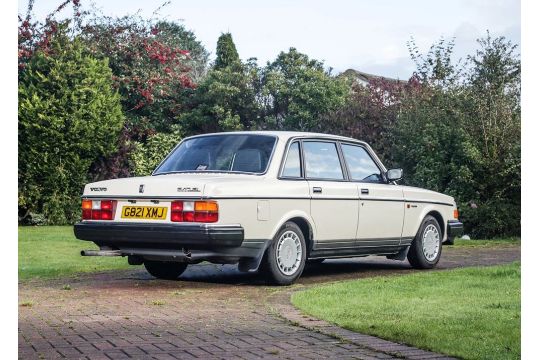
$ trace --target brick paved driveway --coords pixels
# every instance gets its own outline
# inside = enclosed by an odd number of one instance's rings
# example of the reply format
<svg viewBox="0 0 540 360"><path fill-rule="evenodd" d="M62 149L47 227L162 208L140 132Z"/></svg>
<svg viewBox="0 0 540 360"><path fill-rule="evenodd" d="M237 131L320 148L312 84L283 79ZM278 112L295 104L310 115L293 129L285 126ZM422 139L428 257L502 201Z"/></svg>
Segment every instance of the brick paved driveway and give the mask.
<svg viewBox="0 0 540 360"><path fill-rule="evenodd" d="M328 260L322 264L308 267L297 285L286 288L265 286L255 275L238 273L233 266L204 264L191 266L178 281L155 280L138 266L132 270L81 276L77 278L24 283L19 285L19 302L32 301L32 306L19 306L19 357L23 359L71 358L78 359L191 359L195 358L210 359L232 358L245 359L278 358L305 359L330 358L390 359L395 355L396 344L357 334L358 341L348 341L347 336L338 338L304 328L277 315L288 311L288 293L311 284L395 273L404 274L412 271L408 263L375 258ZM439 269L467 266L499 264L520 260L520 247L485 249L452 249L445 246ZM398 356L411 358L441 357L436 354L423 352L413 348L408 348ZM63 289L65 284L70 284L70 290Z"/></svg>

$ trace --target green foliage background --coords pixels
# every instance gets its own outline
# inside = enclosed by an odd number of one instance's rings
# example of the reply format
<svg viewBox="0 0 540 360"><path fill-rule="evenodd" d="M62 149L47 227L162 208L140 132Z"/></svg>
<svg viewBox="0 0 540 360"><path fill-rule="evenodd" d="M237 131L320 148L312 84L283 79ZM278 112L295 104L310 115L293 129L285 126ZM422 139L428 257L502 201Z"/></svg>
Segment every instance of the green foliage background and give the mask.
<svg viewBox="0 0 540 360"><path fill-rule="evenodd" d="M290 48L288 52L282 52L278 55L276 60L269 64L262 72L263 81L261 94L264 99L262 123L261 127L270 129L287 130L312 131L318 129L325 129L325 125L320 123L321 115L337 109L345 104L348 95L350 91L350 85L345 78L335 77L325 70L322 62L310 58L306 55L299 52L294 48Z"/></svg>
<svg viewBox="0 0 540 360"><path fill-rule="evenodd" d="M520 234L521 168L520 163L520 61L515 53L516 47L503 38L492 38L488 32L486 37L478 41L479 47L476 53L468 57L468 62L464 68L459 68L450 61L454 42L439 42L424 56L413 50L413 59L417 61L420 86L417 91L409 93L403 96L400 112L391 131L394 140L393 155L394 163L404 167L407 175L406 183L423 187L446 193L455 197L468 233L475 237L491 237Z"/></svg>
<svg viewBox="0 0 540 360"><path fill-rule="evenodd" d="M40 221L53 224L73 223L79 216L79 198L83 187L88 178L90 166L99 156L105 156L114 150L115 142L124 120L119 97L112 87L111 72L106 59L98 60L90 56L78 40L70 41L67 36L60 34L53 39L50 53L38 52L29 63L19 82L19 135L18 139L19 187L19 212L44 214Z"/></svg>
<svg viewBox="0 0 540 360"><path fill-rule="evenodd" d="M135 147L131 155L131 159L133 170L133 175L138 176L146 176L151 175L153 171L165 157L182 139L181 130L176 128L172 133L158 133L148 138L146 143L139 142L135 143Z"/></svg>

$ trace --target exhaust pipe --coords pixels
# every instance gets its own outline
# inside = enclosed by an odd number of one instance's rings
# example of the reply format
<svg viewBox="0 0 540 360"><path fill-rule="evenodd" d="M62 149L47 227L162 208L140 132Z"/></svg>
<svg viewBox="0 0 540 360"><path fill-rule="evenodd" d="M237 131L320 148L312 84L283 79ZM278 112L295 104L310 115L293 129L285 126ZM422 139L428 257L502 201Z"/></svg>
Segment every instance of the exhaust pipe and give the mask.
<svg viewBox="0 0 540 360"><path fill-rule="evenodd" d="M81 252L81 256L122 256L122 254L121 250L82 250Z"/></svg>

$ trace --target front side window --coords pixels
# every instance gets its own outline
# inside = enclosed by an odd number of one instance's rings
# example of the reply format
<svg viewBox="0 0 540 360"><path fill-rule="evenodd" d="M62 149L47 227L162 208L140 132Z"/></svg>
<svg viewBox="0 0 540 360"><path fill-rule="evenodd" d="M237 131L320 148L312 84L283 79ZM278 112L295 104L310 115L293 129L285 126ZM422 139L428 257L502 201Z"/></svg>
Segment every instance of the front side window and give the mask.
<svg viewBox="0 0 540 360"><path fill-rule="evenodd" d="M366 150L363 147L345 144L342 144L342 151L352 180L371 182L381 182L382 178L380 170Z"/></svg>
<svg viewBox="0 0 540 360"><path fill-rule="evenodd" d="M306 141L303 143L306 171L306 178L336 180L344 180L344 175L340 163L339 156L337 150L336 144L331 142L311 141Z"/></svg>
<svg viewBox="0 0 540 360"><path fill-rule="evenodd" d="M230 172L261 173L265 172L276 142L276 137L264 135L232 134L230 135L213 135L197 137L183 141L155 171L154 175L178 172Z"/></svg>
<svg viewBox="0 0 540 360"><path fill-rule="evenodd" d="M290 145L287 157L283 168L282 177L301 177L300 153L300 149L299 142L295 142Z"/></svg>

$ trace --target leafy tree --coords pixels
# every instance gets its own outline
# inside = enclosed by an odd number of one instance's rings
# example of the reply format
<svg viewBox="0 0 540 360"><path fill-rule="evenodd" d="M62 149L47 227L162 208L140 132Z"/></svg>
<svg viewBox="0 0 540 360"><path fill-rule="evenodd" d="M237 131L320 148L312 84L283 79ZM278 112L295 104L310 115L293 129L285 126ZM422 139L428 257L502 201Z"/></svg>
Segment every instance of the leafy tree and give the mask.
<svg viewBox="0 0 540 360"><path fill-rule="evenodd" d="M474 196L469 201L470 206L465 208L465 214L469 220L469 225L474 233L490 236L515 235L520 233L521 177L520 135L521 127L520 105L521 95L520 85L521 75L521 67L519 57L515 52L517 47L503 37L492 38L488 31L486 37L478 40L480 47L474 55L468 57L470 65L466 80L468 85L465 91L468 101L466 110L470 120L463 125L471 136L482 159L475 175L479 179Z"/></svg>
<svg viewBox="0 0 540 360"><path fill-rule="evenodd" d="M487 37L478 40L480 48L475 55L467 57L472 65L467 80L470 85L467 90L472 101L472 113L477 115L477 121L468 124L468 131L480 140L483 154L491 161L499 160L501 155L506 154L515 144L520 142L520 75L521 67L520 62L515 53L517 46L512 44L503 37L493 39L488 32Z"/></svg>
<svg viewBox="0 0 540 360"><path fill-rule="evenodd" d="M468 119L460 110L463 99L456 93L426 86L413 96L404 98L397 121L392 131L394 143L391 149L394 155L394 162L405 169L405 180L408 185L419 186L452 195L463 205L463 200L470 197L474 192L476 181L474 177L474 170L479 160L479 153L472 143L469 134L464 130L463 125Z"/></svg>
<svg viewBox="0 0 540 360"><path fill-rule="evenodd" d="M429 84L435 86L445 88L455 86L459 81L462 74L462 70L458 64L453 63L452 58L455 42L454 38L448 41L441 37L436 43L431 46L426 54L421 53L413 38L407 42L409 53L417 68L415 76L425 84Z"/></svg>
<svg viewBox="0 0 540 360"><path fill-rule="evenodd" d="M390 165L393 159L393 148L388 145L393 143L393 131L402 103L402 98L408 93L418 91L418 79L414 77L407 83L380 78L371 79L367 85L358 84L353 81L350 95L347 99L345 105L336 110L325 115L319 122L318 131L351 137L368 142L373 148L384 163Z"/></svg>
<svg viewBox="0 0 540 360"><path fill-rule="evenodd" d="M56 9L47 15L44 21L38 21L32 17L32 13L34 4L34 0L29 0L25 16L18 14L18 61L19 77L25 69L26 65L37 51L41 51L46 53L51 50L51 41L53 36L61 29L65 31L71 27L71 31L75 32L80 25L82 16L80 0L63 0ZM60 21L55 20L55 16L72 4L73 14L73 18L71 19Z"/></svg>
<svg viewBox="0 0 540 360"><path fill-rule="evenodd" d="M220 35L217 42L216 53L216 58L214 66L214 69L222 69L227 67L240 65L240 59L234 43L232 37L231 33L226 33Z"/></svg>
<svg viewBox="0 0 540 360"><path fill-rule="evenodd" d="M186 29L185 26L179 23L175 22L159 20L151 28L151 33L155 35L156 39L171 48L178 48L187 50L189 52L189 56L186 60L186 64L188 68L189 76L194 83L198 83L205 75L208 69L208 64L209 54L208 52L192 31Z"/></svg>
<svg viewBox="0 0 540 360"><path fill-rule="evenodd" d="M451 60L453 41L446 45L439 43L425 55L412 54L413 59L422 61L417 62L421 90L402 97L396 124L392 131L395 142L393 148L396 163L404 167L406 175L406 183L425 187L450 194L456 198L467 232L476 237L490 237L520 234L520 60L514 53L515 47L503 38L492 39L488 33L487 37L479 40L480 48L475 55L471 56L466 67L458 68Z"/></svg>
<svg viewBox="0 0 540 360"><path fill-rule="evenodd" d="M115 84L121 95L123 109L127 119L121 135L118 140L118 151L107 157L100 158L92 167L91 171L94 179L111 178L131 175L130 153L134 150L135 141L139 147L143 146L147 138L157 132L166 133L172 131L178 115L184 112L195 87L195 81L200 81L206 72L208 53L192 32L187 30L180 24L164 21L148 20L136 15L114 18L93 14L83 28L82 34L85 42L97 58L108 58L114 76Z"/></svg>
<svg viewBox="0 0 540 360"><path fill-rule="evenodd" d="M119 95L112 87L112 76L107 60L99 60L91 57L79 39L71 40L62 32L57 32L50 40L47 51L37 51L27 63L19 81L19 202L19 215L25 219L32 213L43 213L48 222L54 224L71 223L79 217L79 196L86 181L89 168L98 157L111 153L115 148L116 140L124 119L121 109Z"/></svg>
<svg viewBox="0 0 540 360"><path fill-rule="evenodd" d="M306 131L318 128L320 117L328 112L335 110L344 105L350 88L349 84L344 79L333 77L324 68L322 62L311 59L306 55L291 47L288 52L281 52L276 59L264 69L262 77L262 89L261 96L263 108L263 115L259 127L264 129L297 130Z"/></svg>
<svg viewBox="0 0 540 360"><path fill-rule="evenodd" d="M259 70L253 58L244 64L240 61L230 34L222 34L218 40L217 47L217 58L214 66L208 73L204 80L200 82L190 101L191 110L179 116L179 121L189 134L249 129L252 128L258 117L259 107L256 100L258 92Z"/></svg>
<svg viewBox="0 0 540 360"><path fill-rule="evenodd" d="M183 104L186 94L195 87L190 71L192 62L189 50L183 47L183 39L187 37L200 54L205 50L195 42L190 33L184 30L182 26L163 22L156 23L136 16L125 16L120 18L102 17L94 16L83 28L82 37L94 56L101 58L108 58L114 77L115 83L122 97L122 106L127 115L128 125L133 138L146 131L168 131Z"/></svg>

